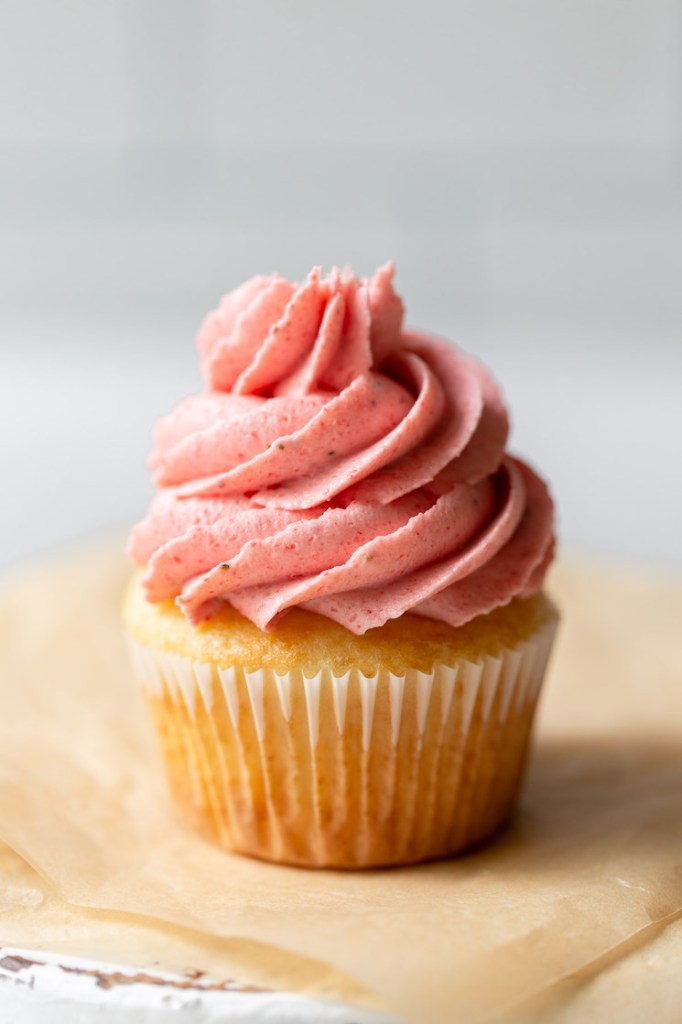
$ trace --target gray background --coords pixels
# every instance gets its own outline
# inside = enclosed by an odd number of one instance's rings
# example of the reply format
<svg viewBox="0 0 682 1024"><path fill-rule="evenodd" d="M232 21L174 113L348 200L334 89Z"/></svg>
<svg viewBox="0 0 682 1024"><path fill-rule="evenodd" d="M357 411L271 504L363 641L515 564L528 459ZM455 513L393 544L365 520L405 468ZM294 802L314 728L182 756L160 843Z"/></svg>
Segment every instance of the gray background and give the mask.
<svg viewBox="0 0 682 1024"><path fill-rule="evenodd" d="M678 0L365 0L0 0L0 476L3 486L0 564L8 565L109 525L125 524L143 513L150 492L144 463L152 420L198 384L193 339L197 324L222 293L255 272L277 270L296 279L313 265L351 262L363 275L393 256L411 322L440 331L489 363L504 386L514 417L513 444L552 479L566 545L623 556L682 563L682 2Z"/></svg>

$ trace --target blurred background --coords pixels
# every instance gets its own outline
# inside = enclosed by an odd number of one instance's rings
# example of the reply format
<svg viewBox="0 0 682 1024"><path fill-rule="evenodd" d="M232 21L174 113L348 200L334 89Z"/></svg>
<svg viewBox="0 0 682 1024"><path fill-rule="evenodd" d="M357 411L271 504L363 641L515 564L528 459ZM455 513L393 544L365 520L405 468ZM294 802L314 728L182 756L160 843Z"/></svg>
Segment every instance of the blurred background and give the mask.
<svg viewBox="0 0 682 1024"><path fill-rule="evenodd" d="M682 0L344 0L0 0L0 476L4 493L0 565L9 566L63 543L142 516L150 494L145 461L152 421L199 384L193 341L196 326L222 293L257 271L301 278L313 264L351 263L363 275L392 256L410 322L439 331L488 362L503 386L514 416L513 445L552 480L566 549L682 564Z"/></svg>

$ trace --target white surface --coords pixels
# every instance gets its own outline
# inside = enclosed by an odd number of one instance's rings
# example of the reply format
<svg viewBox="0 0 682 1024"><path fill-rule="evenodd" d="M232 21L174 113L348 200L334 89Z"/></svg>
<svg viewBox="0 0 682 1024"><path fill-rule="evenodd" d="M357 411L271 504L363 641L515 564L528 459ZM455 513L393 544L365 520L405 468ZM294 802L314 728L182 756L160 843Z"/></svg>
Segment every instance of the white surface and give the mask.
<svg viewBox="0 0 682 1024"><path fill-rule="evenodd" d="M185 1024L359 1024L399 1024L396 1018L340 1003L284 993L240 991L237 985L218 991L210 990L211 978L194 979L157 972L144 972L145 981L137 980L140 971L133 966L114 965L51 953L4 947L0 949L0 998L2 1021L8 1024L137 1024L167 1024L180 1020Z"/></svg>

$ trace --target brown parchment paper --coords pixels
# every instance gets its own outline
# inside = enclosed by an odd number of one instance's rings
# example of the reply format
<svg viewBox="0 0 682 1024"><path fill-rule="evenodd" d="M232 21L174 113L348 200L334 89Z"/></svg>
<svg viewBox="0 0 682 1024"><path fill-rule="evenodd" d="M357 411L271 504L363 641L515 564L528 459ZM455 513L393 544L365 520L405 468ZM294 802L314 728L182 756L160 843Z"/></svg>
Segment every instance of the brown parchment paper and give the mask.
<svg viewBox="0 0 682 1024"><path fill-rule="evenodd" d="M564 612L564 623L541 713L539 736L521 808L512 826L494 845L460 860L395 871L349 874L281 868L226 855L183 832L171 819L148 739L144 710L129 673L118 620L118 602L128 569L116 547L84 552L35 571L7 586L0 602L0 838L47 880L59 898L91 912L134 915L207 937L261 944L329 965L340 998L346 978L354 979L356 994L368 988L397 1013L420 1024L482 1020L555 993L612 951L629 949L682 909L682 584L677 578L629 570L564 568L554 573L552 590Z"/></svg>
<svg viewBox="0 0 682 1024"><path fill-rule="evenodd" d="M0 844L0 961L7 948L19 948L31 955L47 951L130 968L135 972L165 972L228 988L296 993L312 997L346 1001L351 1004L380 1009L379 1001L370 992L330 966L271 946L240 939L230 939L185 929L148 918L75 906L61 899L51 884L43 878L9 846Z"/></svg>

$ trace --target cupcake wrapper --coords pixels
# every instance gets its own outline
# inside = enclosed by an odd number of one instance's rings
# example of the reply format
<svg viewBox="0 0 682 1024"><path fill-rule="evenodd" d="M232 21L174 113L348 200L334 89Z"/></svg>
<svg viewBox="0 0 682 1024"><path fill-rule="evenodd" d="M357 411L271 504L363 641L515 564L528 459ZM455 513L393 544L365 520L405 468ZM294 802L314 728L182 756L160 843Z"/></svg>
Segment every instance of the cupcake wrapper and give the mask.
<svg viewBox="0 0 682 1024"><path fill-rule="evenodd" d="M354 668L340 676L325 668L311 677L298 670L279 674L269 668L250 672L239 666L220 667L146 647L131 639L132 663L150 704L173 797L196 828L226 848L277 861L310 866L352 867L409 863L452 854L486 839L509 816L520 781L535 707L557 624L552 620L521 644L474 662L461 659L451 665L437 664L430 673L409 669L403 676L384 671L368 676Z"/></svg>

